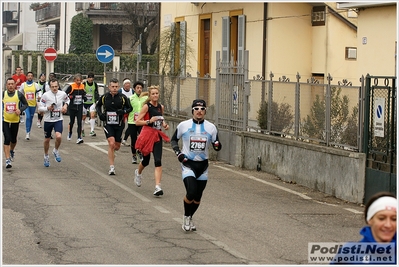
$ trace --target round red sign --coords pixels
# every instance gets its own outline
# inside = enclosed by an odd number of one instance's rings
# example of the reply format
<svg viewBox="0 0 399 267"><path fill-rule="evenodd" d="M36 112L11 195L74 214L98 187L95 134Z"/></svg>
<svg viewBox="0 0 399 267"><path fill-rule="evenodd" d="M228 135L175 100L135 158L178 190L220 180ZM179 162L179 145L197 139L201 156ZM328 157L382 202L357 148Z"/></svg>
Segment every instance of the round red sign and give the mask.
<svg viewBox="0 0 399 267"><path fill-rule="evenodd" d="M53 48L50 47L50 48L45 49L44 52L44 58L48 61L54 61L57 57L57 51Z"/></svg>

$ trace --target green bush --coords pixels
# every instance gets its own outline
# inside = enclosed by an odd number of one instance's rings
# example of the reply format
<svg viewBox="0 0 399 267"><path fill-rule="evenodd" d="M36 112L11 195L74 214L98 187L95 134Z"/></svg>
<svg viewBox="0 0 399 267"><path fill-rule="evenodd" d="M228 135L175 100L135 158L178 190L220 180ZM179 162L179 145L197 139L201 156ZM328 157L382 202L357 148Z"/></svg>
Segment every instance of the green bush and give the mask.
<svg viewBox="0 0 399 267"><path fill-rule="evenodd" d="M271 119L271 131L287 133L291 130L294 116L293 117L291 106L287 103L283 103L279 104L273 100L271 110L272 114ZM262 129L267 129L268 119L268 102L263 102L258 112L257 121L258 119L258 126Z"/></svg>

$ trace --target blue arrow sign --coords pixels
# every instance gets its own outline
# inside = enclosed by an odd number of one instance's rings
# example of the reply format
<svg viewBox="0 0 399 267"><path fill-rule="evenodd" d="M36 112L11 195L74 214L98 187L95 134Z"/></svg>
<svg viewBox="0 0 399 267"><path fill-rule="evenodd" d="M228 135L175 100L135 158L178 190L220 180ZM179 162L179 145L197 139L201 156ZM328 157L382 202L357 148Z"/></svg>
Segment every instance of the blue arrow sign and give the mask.
<svg viewBox="0 0 399 267"><path fill-rule="evenodd" d="M108 63L112 61L114 57L115 53L113 48L111 46L107 45L101 45L96 51L96 56L98 60L102 63Z"/></svg>

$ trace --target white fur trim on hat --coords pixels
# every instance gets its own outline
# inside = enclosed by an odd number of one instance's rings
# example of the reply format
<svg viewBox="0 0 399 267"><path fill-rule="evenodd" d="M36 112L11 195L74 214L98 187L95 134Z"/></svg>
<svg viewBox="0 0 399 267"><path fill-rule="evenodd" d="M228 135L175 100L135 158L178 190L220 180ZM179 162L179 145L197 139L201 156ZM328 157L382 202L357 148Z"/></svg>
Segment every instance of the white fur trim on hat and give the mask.
<svg viewBox="0 0 399 267"><path fill-rule="evenodd" d="M368 221L378 212L384 210L391 210L396 211L397 209L397 199L393 198L395 197L387 196L383 196L385 197L382 197L373 202L368 209L367 214L367 221Z"/></svg>

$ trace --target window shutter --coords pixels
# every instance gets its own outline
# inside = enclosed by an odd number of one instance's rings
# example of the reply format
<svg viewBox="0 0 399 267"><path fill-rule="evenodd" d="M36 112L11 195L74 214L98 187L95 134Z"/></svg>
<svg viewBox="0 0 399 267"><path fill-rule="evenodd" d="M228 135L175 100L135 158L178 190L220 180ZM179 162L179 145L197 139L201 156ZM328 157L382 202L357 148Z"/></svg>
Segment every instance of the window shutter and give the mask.
<svg viewBox="0 0 399 267"><path fill-rule="evenodd" d="M181 21L180 24L180 75L181 77L185 77L186 75L186 36L187 22L185 21Z"/></svg>
<svg viewBox="0 0 399 267"><path fill-rule="evenodd" d="M222 17L222 62L229 62L230 58L230 18L228 17Z"/></svg>
<svg viewBox="0 0 399 267"><path fill-rule="evenodd" d="M245 22L246 16L244 15L239 15L238 18L238 53L237 57L238 65L241 66L244 64L244 59L245 41Z"/></svg>

